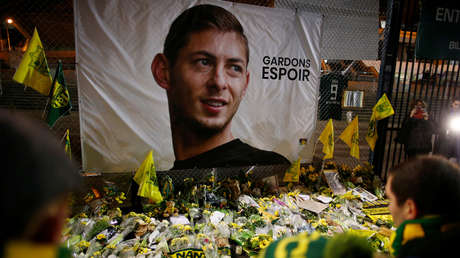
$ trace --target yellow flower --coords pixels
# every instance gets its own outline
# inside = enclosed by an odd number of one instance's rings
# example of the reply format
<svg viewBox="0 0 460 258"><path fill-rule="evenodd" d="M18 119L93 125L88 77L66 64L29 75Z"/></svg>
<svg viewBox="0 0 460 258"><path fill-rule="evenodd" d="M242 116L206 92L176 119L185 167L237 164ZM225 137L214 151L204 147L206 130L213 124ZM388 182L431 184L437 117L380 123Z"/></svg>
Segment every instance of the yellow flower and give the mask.
<svg viewBox="0 0 460 258"><path fill-rule="evenodd" d="M106 239L106 236L105 235L101 233L102 234L98 234L96 238L99 240Z"/></svg>
<svg viewBox="0 0 460 258"><path fill-rule="evenodd" d="M320 219L319 222L319 224L326 226L328 225L325 219Z"/></svg>
<svg viewBox="0 0 460 258"><path fill-rule="evenodd" d="M184 225L182 224L177 224L172 227L174 227L181 231L185 230L184 229Z"/></svg>
<svg viewBox="0 0 460 258"><path fill-rule="evenodd" d="M341 206L341 204L336 204L336 208L340 208Z"/></svg>
<svg viewBox="0 0 460 258"><path fill-rule="evenodd" d="M87 248L91 245L90 244L88 241L82 240L77 244L77 247L83 248L83 247Z"/></svg>
<svg viewBox="0 0 460 258"><path fill-rule="evenodd" d="M138 216L138 214L132 211L128 213L128 217L133 217Z"/></svg>
<svg viewBox="0 0 460 258"><path fill-rule="evenodd" d="M231 227L236 228L240 228L240 225L239 225L235 223L231 223L231 225L230 223Z"/></svg>
<svg viewBox="0 0 460 258"><path fill-rule="evenodd" d="M138 249L138 254L145 254L151 251L149 248L144 248L142 247Z"/></svg>
<svg viewBox="0 0 460 258"><path fill-rule="evenodd" d="M102 254L101 253L100 251L97 251L93 253L94 256L98 256Z"/></svg>
<svg viewBox="0 0 460 258"><path fill-rule="evenodd" d="M192 229L190 225L186 225L183 230L186 231L192 231Z"/></svg>
<svg viewBox="0 0 460 258"><path fill-rule="evenodd" d="M113 244L110 244L106 246L106 248L110 249L114 249L117 247Z"/></svg>
<svg viewBox="0 0 460 258"><path fill-rule="evenodd" d="M265 249L270 243L270 241L269 241L265 239L263 240L259 243L259 247L262 249Z"/></svg>

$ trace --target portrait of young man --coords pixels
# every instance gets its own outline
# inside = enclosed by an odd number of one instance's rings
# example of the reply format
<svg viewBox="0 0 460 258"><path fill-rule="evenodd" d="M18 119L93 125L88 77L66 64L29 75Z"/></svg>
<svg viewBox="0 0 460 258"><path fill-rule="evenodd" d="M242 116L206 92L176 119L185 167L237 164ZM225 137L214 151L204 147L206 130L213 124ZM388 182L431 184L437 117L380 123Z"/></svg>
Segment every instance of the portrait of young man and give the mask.
<svg viewBox="0 0 460 258"><path fill-rule="evenodd" d="M288 160L280 154L255 148L234 137L231 130L232 120L247 90L250 79L250 73L247 69L249 60L249 52L248 41L241 24L235 16L223 8L211 5L199 5L187 9L174 20L165 39L163 51L154 57L151 67L153 76L158 85L166 91L167 95L171 127L173 149L175 157L174 169L229 167L256 165L289 164Z"/></svg>

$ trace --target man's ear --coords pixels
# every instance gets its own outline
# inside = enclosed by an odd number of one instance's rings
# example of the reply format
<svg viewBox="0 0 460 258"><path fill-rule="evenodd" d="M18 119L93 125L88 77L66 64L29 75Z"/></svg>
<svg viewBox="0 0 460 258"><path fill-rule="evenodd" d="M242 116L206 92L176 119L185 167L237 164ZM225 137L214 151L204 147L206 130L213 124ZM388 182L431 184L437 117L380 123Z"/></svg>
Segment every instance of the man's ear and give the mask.
<svg viewBox="0 0 460 258"><path fill-rule="evenodd" d="M152 74L154 78L158 85L168 91L170 84L169 67L169 63L165 55L160 53L155 56L152 62L151 66Z"/></svg>
<svg viewBox="0 0 460 258"><path fill-rule="evenodd" d="M418 216L418 209L416 204L414 200L410 198L405 201L404 206L403 213L404 211L404 218L407 220L412 220L417 218Z"/></svg>

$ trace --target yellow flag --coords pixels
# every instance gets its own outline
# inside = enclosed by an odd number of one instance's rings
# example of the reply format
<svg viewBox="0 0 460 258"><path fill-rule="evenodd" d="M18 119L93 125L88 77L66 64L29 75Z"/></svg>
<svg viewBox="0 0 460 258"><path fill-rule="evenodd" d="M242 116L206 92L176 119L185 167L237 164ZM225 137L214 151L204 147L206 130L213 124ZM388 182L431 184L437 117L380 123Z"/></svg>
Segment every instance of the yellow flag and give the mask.
<svg viewBox="0 0 460 258"><path fill-rule="evenodd" d="M394 114L394 110L392 106L385 93L384 93L382 97L381 97L373 108L373 113L375 113L375 120L380 120L385 118Z"/></svg>
<svg viewBox="0 0 460 258"><path fill-rule="evenodd" d="M301 158L297 159L285 173L283 181L286 182L299 182L300 170L300 159Z"/></svg>
<svg viewBox="0 0 460 258"><path fill-rule="evenodd" d="M318 139L323 143L323 148L322 150L325 155L322 159L329 159L333 158L334 146L334 132L332 119L329 119L329 120Z"/></svg>
<svg viewBox="0 0 460 258"><path fill-rule="evenodd" d="M159 190L153 156L153 151L151 150L137 171L134 177L134 181L139 184L138 196L145 197L156 203L160 203L163 199L161 194Z"/></svg>
<svg viewBox="0 0 460 258"><path fill-rule="evenodd" d="M357 159L359 159L359 129L358 116L355 116L355 117L352 122L348 125L342 133L339 138L347 144L350 148L350 155L356 158Z"/></svg>
<svg viewBox="0 0 460 258"><path fill-rule="evenodd" d="M13 77L13 80L23 84L34 89L43 95L48 96L52 82L52 77L51 77L46 58L44 49L37 31L35 27L34 32L26 52L24 54L20 64Z"/></svg>
<svg viewBox="0 0 460 258"><path fill-rule="evenodd" d="M374 151L376 142L378 138L377 129L377 125L375 117L375 112L373 112L370 120L369 123L367 134L365 138L370 147L372 151Z"/></svg>
<svg viewBox="0 0 460 258"><path fill-rule="evenodd" d="M65 135L65 151L69 158L70 159L72 159L71 149L70 140L69 129L67 129Z"/></svg>

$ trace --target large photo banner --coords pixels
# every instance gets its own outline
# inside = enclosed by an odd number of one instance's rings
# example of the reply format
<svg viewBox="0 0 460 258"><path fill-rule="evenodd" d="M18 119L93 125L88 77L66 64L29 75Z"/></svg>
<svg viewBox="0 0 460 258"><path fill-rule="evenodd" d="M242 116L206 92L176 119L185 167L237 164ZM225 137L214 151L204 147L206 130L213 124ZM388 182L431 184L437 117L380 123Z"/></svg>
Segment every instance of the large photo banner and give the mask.
<svg viewBox="0 0 460 258"><path fill-rule="evenodd" d="M75 20L76 54L83 169L87 171L116 172L132 171L138 168L149 151L153 149L156 168L160 170L170 169L175 159L172 145L168 101L165 90L158 85L152 76L151 65L156 54L163 52L163 43L173 20L186 9L199 4L213 4L224 8L232 13L242 24L249 43L249 85L231 124L233 136L257 148L274 151L293 161L297 158L300 138L310 139L316 124L320 66L321 15L285 9L270 8L220 1L201 1L179 0L162 1L140 0L133 1L115 0L74 0Z"/></svg>

